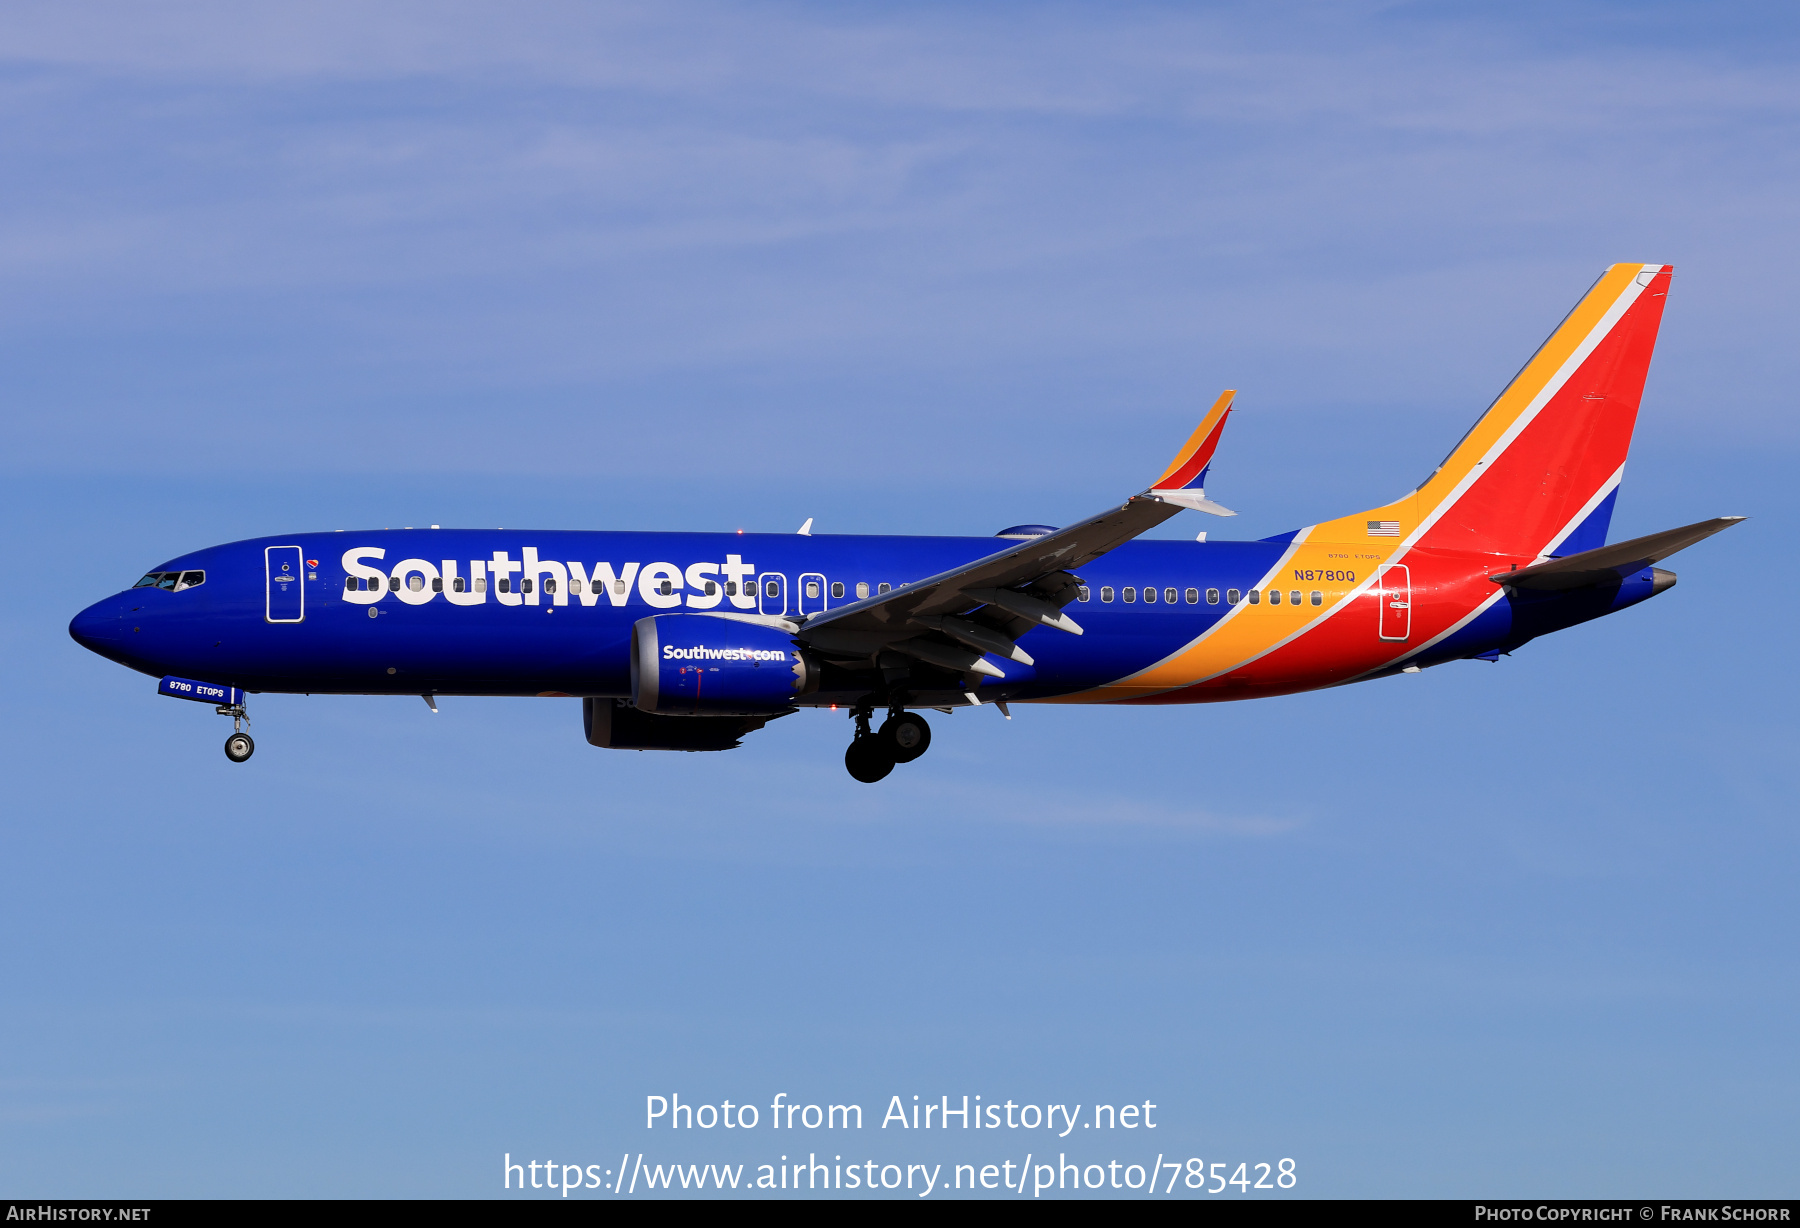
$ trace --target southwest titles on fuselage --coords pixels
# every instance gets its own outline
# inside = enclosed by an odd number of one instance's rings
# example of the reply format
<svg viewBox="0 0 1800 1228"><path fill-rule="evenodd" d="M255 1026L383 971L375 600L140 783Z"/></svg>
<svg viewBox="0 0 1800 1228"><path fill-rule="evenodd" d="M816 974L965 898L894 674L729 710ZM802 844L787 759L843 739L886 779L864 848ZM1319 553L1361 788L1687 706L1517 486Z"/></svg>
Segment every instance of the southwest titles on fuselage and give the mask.
<svg viewBox="0 0 1800 1228"><path fill-rule="evenodd" d="M613 608L626 606L634 593L653 608L713 609L726 602L737 609L754 610L757 604L754 582L756 567L737 553L726 553L724 564L702 560L682 567L667 561L622 563L616 570L610 562L561 561L541 558L536 547L522 546L517 561L504 549L493 551L490 558L470 560L468 577L460 576L460 560L404 559L385 570L363 560L386 560L384 547L358 546L343 552L342 565L351 583L342 590L343 601L370 606L390 595L409 605L424 605L441 595L453 606L483 605L491 595L498 604L538 606L546 595L554 606L566 606L572 593L583 607L596 606L603 594Z"/></svg>

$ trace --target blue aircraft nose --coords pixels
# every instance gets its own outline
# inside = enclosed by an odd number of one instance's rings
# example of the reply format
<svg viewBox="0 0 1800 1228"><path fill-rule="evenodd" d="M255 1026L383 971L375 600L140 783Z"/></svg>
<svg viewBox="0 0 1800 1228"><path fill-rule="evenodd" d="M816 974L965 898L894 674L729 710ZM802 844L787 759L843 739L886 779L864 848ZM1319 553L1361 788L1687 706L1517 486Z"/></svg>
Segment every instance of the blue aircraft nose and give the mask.
<svg viewBox="0 0 1800 1228"><path fill-rule="evenodd" d="M108 647L116 644L121 637L123 608L120 598L114 597L98 602L77 614L69 625L69 633L76 642L89 650L106 655Z"/></svg>

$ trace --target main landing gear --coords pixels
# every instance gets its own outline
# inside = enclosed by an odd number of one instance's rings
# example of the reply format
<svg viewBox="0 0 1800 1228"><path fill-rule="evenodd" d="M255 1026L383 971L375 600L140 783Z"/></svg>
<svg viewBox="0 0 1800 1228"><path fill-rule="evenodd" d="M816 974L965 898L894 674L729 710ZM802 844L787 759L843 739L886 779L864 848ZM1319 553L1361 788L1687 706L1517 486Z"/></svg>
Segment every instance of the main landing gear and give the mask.
<svg viewBox="0 0 1800 1228"><path fill-rule="evenodd" d="M874 783L886 777L896 764L910 762L921 756L929 746L931 737L929 725L918 714L894 708L878 730L870 731L871 709L864 706L855 712L855 736L845 755L846 768L854 779L864 783Z"/></svg>
<svg viewBox="0 0 1800 1228"><path fill-rule="evenodd" d="M249 724L244 704L218 706L215 710L218 714L232 716L234 723L234 731L226 740L224 746L225 753L232 762L239 763L247 761L254 752L255 746L253 740L243 727Z"/></svg>

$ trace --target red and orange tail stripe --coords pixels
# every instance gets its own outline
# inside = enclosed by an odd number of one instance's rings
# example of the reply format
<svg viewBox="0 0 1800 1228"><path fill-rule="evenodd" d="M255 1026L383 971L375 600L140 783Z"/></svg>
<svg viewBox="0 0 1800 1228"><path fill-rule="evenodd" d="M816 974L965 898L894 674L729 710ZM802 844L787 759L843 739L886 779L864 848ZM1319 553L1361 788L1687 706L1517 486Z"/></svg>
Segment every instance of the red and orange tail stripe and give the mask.
<svg viewBox="0 0 1800 1228"><path fill-rule="evenodd" d="M1066 702L1190 702L1288 692L1345 681L1387 668L1451 633L1500 596L1477 559L1531 562L1558 542L1619 482L1673 269L1661 264L1612 265L1422 486L1393 503L1297 530L1259 584L1286 587L1301 575L1354 576L1349 584L1321 583L1323 606L1237 606L1194 640L1163 659L1101 688L1060 698ZM1384 566L1407 563L1415 593L1413 627L1405 643L1384 642L1377 632L1376 585ZM1154 488L1173 489L1203 476L1232 394L1225 394Z"/></svg>
<svg viewBox="0 0 1800 1228"><path fill-rule="evenodd" d="M1572 511L1588 501L1624 464L1672 270L1660 264L1611 265L1423 486L1391 504L1316 525L1305 535L1312 541L1365 542L1376 532L1397 537L1396 554L1418 545L1509 554L1540 550Z"/></svg>

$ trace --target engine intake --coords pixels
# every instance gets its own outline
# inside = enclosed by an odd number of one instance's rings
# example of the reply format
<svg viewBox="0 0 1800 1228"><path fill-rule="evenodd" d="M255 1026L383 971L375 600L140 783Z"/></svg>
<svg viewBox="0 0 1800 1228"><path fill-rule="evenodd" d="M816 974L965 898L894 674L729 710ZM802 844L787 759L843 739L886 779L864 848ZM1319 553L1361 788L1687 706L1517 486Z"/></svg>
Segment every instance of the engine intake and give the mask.
<svg viewBox="0 0 1800 1228"><path fill-rule="evenodd" d="M645 617L634 624L631 658L631 686L634 706L642 712L677 716L764 715L790 708L797 697L818 689L818 662L795 646L792 635L781 629L723 616L703 614L676 614Z"/></svg>

